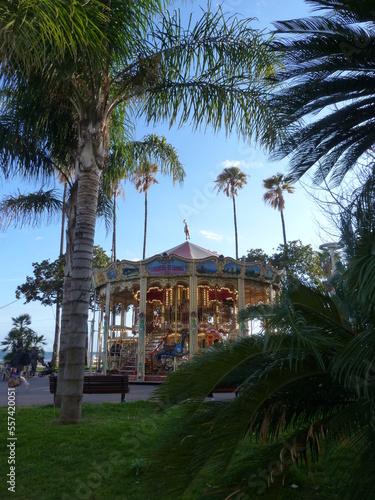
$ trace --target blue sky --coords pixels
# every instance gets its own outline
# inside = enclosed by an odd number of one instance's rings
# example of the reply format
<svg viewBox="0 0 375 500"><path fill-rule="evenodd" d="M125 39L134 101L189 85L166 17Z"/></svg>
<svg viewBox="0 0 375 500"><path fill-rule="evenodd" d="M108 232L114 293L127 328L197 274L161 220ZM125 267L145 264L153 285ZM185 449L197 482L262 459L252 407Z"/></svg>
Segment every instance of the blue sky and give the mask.
<svg viewBox="0 0 375 500"><path fill-rule="evenodd" d="M137 123L136 136L140 139L147 133L154 132L165 136L168 142L176 147L187 174L183 187L173 187L170 178L158 177L159 184L151 187L148 196L148 226L146 258L184 242L183 219L187 219L191 235L191 242L226 256L235 256L232 201L224 195L213 191L213 181L225 166L238 166L249 176L247 184L236 199L239 237L239 255L244 255L250 248L261 248L270 254L282 241L280 214L264 204L262 181L278 172L286 172L287 162L277 163L269 161L266 154L255 146L239 142L236 136L227 138L224 133L214 134L209 130L205 133L192 133L187 124L181 129L169 129L163 125L147 128L141 123ZM49 340L45 350L52 349L55 307L44 307L35 302L24 306L22 299L14 303L16 286L26 281L26 275L32 275L32 263L48 259L53 260L58 257L61 226L57 223L48 227L15 229L11 228L0 234L0 341L12 327L11 318L28 312L32 319L32 327L38 334L42 334ZM136 192L132 185L125 184L126 200L118 200L117 255L119 259L140 259L142 255L144 212L144 197ZM294 195L286 195L285 221L288 240L301 239L304 244L312 244L315 249L328 238L320 229L317 220L324 224L319 210L301 186L297 185ZM303 0L224 0L222 9L231 14L239 13L245 17L257 17L259 21L253 21L254 28L270 28L273 20L296 18L305 16L309 11ZM97 222L95 244L101 245L110 256L111 246L111 234L107 234L103 223ZM26 191L27 187L15 182L7 184L0 178L0 195ZM199 11L199 5L205 6L206 2L184 2L183 7L184 12Z"/></svg>

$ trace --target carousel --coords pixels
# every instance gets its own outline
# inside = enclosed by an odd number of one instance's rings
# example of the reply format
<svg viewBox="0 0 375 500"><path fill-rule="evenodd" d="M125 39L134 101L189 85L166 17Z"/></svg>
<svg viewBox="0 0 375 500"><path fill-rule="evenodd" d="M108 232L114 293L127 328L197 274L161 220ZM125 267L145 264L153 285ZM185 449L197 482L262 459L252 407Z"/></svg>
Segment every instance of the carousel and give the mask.
<svg viewBox="0 0 375 500"><path fill-rule="evenodd" d="M273 302L279 293L282 280L283 272L260 262L251 263L233 260L186 241L180 245L145 260L136 262L124 260L113 263L105 270L94 270L94 281L96 300L99 305L98 350L99 354L98 366L102 366L104 372L128 374L131 381L162 380L167 373L208 347L251 334L247 324L237 325L236 313L248 305Z"/></svg>

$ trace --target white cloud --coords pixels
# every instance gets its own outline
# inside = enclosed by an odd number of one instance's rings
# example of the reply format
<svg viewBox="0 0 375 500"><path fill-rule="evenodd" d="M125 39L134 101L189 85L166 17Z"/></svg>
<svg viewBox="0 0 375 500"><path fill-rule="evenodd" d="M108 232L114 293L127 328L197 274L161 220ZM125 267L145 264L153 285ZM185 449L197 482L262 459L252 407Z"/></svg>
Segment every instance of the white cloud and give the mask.
<svg viewBox="0 0 375 500"><path fill-rule="evenodd" d="M226 160L221 163L221 167L225 168L236 167L242 169L240 170L263 168L264 166L263 162L257 161L253 161L247 162L243 160Z"/></svg>
<svg viewBox="0 0 375 500"><path fill-rule="evenodd" d="M124 260L129 260L133 262L137 262L143 260L142 257L131 257L133 258L126 259Z"/></svg>
<svg viewBox="0 0 375 500"><path fill-rule="evenodd" d="M201 230L200 233L201 234L207 238L207 239L217 241L221 241L223 238L223 236L209 231L203 230Z"/></svg>
<svg viewBox="0 0 375 500"><path fill-rule="evenodd" d="M37 242L38 241L45 239L44 238L43 236L38 236L35 238Z"/></svg>

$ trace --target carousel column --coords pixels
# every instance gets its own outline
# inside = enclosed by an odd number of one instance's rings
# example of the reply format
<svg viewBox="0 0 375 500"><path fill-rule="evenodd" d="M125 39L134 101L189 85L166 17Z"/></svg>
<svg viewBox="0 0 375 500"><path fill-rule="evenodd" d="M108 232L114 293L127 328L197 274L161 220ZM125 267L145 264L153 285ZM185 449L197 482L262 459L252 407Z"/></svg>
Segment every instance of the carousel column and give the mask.
<svg viewBox="0 0 375 500"><path fill-rule="evenodd" d="M93 315L91 323L90 337L89 356L89 375L91 375L93 356L94 342L95 322L96 301L96 291L95 289L94 296L94 302L93 300L94 305L93 310Z"/></svg>
<svg viewBox="0 0 375 500"><path fill-rule="evenodd" d="M103 374L107 375L108 365L108 333L109 325L110 303L110 283L107 283L106 292L106 299L105 310L104 323L103 336L104 334L103 351Z"/></svg>
<svg viewBox="0 0 375 500"><path fill-rule="evenodd" d="M137 372L137 381L144 381L145 373L145 339L146 333L145 329L146 315L146 309L147 287L147 278L141 276L140 283L140 291L139 314L139 322L138 339Z"/></svg>
<svg viewBox="0 0 375 500"><path fill-rule="evenodd" d="M161 309L161 324L163 331L165 327L165 312L166 294L166 290L164 286L163 291L163 297Z"/></svg>
<svg viewBox="0 0 375 500"><path fill-rule="evenodd" d="M104 304L101 304L100 317L99 316L98 332L97 347L98 355L97 370L100 370L102 365L102 350L103 332L104 312Z"/></svg>
<svg viewBox="0 0 375 500"><path fill-rule="evenodd" d="M189 301L190 323L190 336L189 349L191 357L198 353L198 338L197 315L197 278L193 269L193 274L190 278L189 287Z"/></svg>
<svg viewBox="0 0 375 500"><path fill-rule="evenodd" d="M125 318L126 308L124 299L121 303L121 327L124 327L125 325Z"/></svg>
<svg viewBox="0 0 375 500"><path fill-rule="evenodd" d="M274 285L270 285L269 300L272 305L275 302L276 298L276 292L273 286Z"/></svg>
<svg viewBox="0 0 375 500"><path fill-rule="evenodd" d="M238 310L241 310L245 308L245 294L244 279L242 278L238 278ZM246 336L246 325L245 321L241 321L240 324L241 338L245 338Z"/></svg>

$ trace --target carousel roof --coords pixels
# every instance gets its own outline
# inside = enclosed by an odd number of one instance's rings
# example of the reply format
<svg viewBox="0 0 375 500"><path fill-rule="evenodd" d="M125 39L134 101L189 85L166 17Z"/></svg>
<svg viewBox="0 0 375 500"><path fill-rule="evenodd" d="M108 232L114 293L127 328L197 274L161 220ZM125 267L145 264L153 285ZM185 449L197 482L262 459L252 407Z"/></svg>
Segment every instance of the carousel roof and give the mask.
<svg viewBox="0 0 375 500"><path fill-rule="evenodd" d="M216 253L186 241L182 244L175 247L165 252L169 255L177 255L177 256L189 259L203 259L207 257L216 257L216 258L220 256Z"/></svg>

